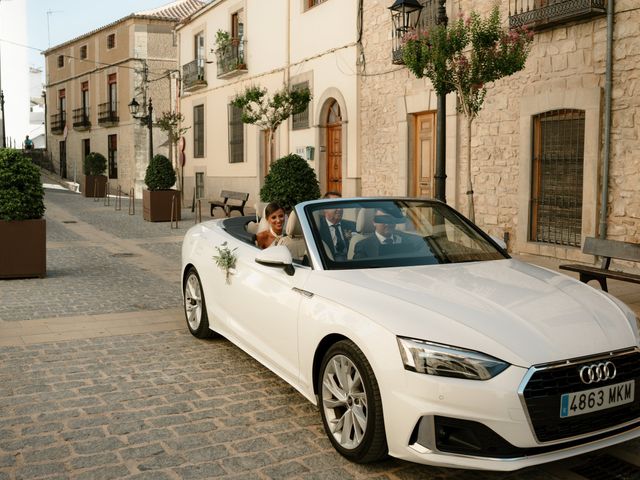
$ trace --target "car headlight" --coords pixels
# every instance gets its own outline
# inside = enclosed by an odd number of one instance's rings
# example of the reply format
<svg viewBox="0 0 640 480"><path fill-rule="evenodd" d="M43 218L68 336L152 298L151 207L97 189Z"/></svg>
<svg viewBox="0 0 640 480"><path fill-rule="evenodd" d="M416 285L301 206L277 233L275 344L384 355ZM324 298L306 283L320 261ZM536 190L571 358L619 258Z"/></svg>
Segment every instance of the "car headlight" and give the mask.
<svg viewBox="0 0 640 480"><path fill-rule="evenodd" d="M479 352L452 347L409 338L397 337L398 344L405 369L415 372L441 376L477 380L487 380L497 375L506 369L509 364L491 356Z"/></svg>

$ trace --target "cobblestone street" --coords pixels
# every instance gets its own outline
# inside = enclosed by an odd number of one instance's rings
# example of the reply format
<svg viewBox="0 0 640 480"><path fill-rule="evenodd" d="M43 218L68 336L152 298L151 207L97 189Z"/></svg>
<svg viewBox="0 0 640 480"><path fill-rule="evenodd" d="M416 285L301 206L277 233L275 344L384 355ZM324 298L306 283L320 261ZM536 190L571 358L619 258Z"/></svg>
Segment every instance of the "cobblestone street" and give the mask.
<svg viewBox="0 0 640 480"><path fill-rule="evenodd" d="M128 215L125 200L122 211L67 191L46 189L47 277L43 279L1 281L0 291L0 479L202 479L218 477L256 479L337 479L415 480L422 479L519 480L640 479L640 441L634 441L590 455L507 474L427 467L392 459L373 465L355 465L337 454L325 436L317 409L286 383L223 338L201 341L190 335L183 321L180 287L180 247L183 234L194 223L192 211L185 209L178 229L171 229L168 223L143 222L140 205L136 205L136 215ZM640 303L640 295L637 290L619 290L624 300Z"/></svg>

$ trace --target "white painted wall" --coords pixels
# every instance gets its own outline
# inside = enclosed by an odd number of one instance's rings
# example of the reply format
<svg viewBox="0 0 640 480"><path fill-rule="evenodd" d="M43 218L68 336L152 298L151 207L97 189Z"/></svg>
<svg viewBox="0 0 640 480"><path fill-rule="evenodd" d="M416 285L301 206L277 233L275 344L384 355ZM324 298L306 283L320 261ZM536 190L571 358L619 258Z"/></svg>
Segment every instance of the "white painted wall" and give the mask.
<svg viewBox="0 0 640 480"><path fill-rule="evenodd" d="M26 1L0 1L0 36L4 41L0 42L0 79L5 98L5 123L7 139L7 146L15 146L20 148L25 137L30 131L29 118L30 106L28 52L24 45L27 45L27 26Z"/></svg>
<svg viewBox="0 0 640 480"><path fill-rule="evenodd" d="M178 30L179 68L195 59L194 38L197 33L204 32L207 57L206 73L207 87L182 94L179 105L187 126L193 126L193 108L197 105L205 105L205 158L193 158L193 129L186 133L186 162L184 174L188 184L198 172L205 172L207 196L216 196L222 188L249 191L251 204L257 198L261 181L260 132L256 126L245 125L245 162L231 165L228 160L228 105L232 98L250 84L265 87L271 92L278 90L287 82L309 81L312 93L310 128L292 131L288 121L281 125L277 132L276 157L296 152L296 147L315 146L315 159L310 164L317 172L322 185L323 168L319 146L323 143L320 114L323 104L334 93L339 95L345 123L343 134L343 190L346 195L355 195L359 178L357 129L358 123L358 96L356 71L357 51L355 44L357 33L356 25L357 3L340 0L328 0L306 11L302 0L223 0L211 5ZM217 79L215 34L218 29L230 31L232 13L244 9L247 73L231 78Z"/></svg>

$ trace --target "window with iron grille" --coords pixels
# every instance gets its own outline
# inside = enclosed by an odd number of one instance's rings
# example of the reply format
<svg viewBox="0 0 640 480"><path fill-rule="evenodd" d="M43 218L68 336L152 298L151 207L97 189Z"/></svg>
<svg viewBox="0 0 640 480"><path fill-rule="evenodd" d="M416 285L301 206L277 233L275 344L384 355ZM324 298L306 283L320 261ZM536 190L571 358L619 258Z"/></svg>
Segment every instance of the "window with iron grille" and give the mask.
<svg viewBox="0 0 640 480"><path fill-rule="evenodd" d="M302 112L297 114L292 115L292 129L295 130L301 129L305 129L309 127L309 108L307 104L307 108ZM301 90L309 88L309 82L303 82L292 85L292 90Z"/></svg>
<svg viewBox="0 0 640 480"><path fill-rule="evenodd" d="M117 146L117 135L108 135L108 160L109 178L114 179L118 179L118 169Z"/></svg>
<svg viewBox="0 0 640 480"><path fill-rule="evenodd" d="M204 198L204 172L196 172L195 177L195 193L196 199L200 199Z"/></svg>
<svg viewBox="0 0 640 480"><path fill-rule="evenodd" d="M244 161L244 125L242 121L242 109L236 107L229 103L228 109L229 113L229 163L240 163Z"/></svg>
<svg viewBox="0 0 640 480"><path fill-rule="evenodd" d="M107 48L110 49L115 48L116 43L115 34L116 33L112 33L107 36Z"/></svg>
<svg viewBox="0 0 640 480"><path fill-rule="evenodd" d="M80 47L80 58L82 59L86 59L87 57L87 46L85 45Z"/></svg>
<svg viewBox="0 0 640 480"><path fill-rule="evenodd" d="M57 58L57 66L60 68L64 67L64 57L63 55L59 55Z"/></svg>
<svg viewBox="0 0 640 480"><path fill-rule="evenodd" d="M533 120L534 132L530 221L530 240L540 242L571 246L581 246L581 226L582 210L585 112L581 110L562 109L550 111L534 116Z"/></svg>
<svg viewBox="0 0 640 480"><path fill-rule="evenodd" d="M198 105L194 106L193 115L193 137L194 141L193 152L193 156L196 158L200 158L204 157L204 105Z"/></svg>

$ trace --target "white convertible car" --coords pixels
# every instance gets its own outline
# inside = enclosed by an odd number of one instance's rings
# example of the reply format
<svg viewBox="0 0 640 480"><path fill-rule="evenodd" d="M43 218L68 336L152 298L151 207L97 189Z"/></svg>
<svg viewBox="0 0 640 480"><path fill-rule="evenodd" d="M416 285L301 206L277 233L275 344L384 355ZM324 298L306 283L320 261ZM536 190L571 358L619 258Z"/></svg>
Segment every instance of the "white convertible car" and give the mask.
<svg viewBox="0 0 640 480"><path fill-rule="evenodd" d="M592 451L640 436L640 348L635 314L617 299L565 275L512 259L498 243L454 210L438 201L398 198L315 200L297 205L288 218L285 237L263 251L254 246L249 216L202 222L189 230L182 247L183 295L188 328L198 339L221 334L296 388L307 399L318 406L327 435L337 451L354 462L368 462L391 456L419 463L477 469L512 470ZM213 258L226 251L227 269ZM341 226L329 226L338 219Z"/></svg>

